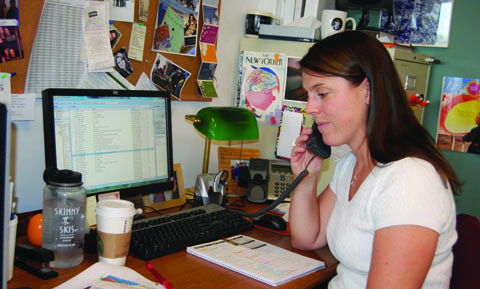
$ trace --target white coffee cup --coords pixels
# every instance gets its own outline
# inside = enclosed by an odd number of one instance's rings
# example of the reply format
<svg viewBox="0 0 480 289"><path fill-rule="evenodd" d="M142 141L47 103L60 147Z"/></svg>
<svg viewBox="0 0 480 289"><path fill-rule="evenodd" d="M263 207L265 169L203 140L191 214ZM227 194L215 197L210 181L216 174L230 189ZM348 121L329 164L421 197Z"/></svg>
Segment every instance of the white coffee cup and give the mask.
<svg viewBox="0 0 480 289"><path fill-rule="evenodd" d="M99 201L95 210L97 219L97 249L99 257L99 261L117 265L125 265L126 257L128 255L131 236L131 230L133 221L133 217L136 213L133 203L129 201L116 199L109 199Z"/></svg>
<svg viewBox="0 0 480 289"><path fill-rule="evenodd" d="M343 32L348 21L352 21L352 30L356 30L356 23L354 19L350 17L347 18L347 12L338 10L331 10L327 9L322 11L321 26L321 39L325 38L336 33Z"/></svg>

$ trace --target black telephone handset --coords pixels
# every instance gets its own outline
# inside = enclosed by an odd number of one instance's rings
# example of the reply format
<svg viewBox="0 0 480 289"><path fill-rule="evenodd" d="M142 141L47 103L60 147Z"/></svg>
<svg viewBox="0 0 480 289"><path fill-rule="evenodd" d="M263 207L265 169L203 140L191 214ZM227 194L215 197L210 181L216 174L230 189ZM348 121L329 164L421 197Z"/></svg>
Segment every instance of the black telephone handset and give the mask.
<svg viewBox="0 0 480 289"><path fill-rule="evenodd" d="M331 147L323 142L323 138L317 127L316 123L314 122L312 126L313 131L308 140L307 141L307 148L315 155L323 159L326 159L330 157L331 153Z"/></svg>
<svg viewBox="0 0 480 289"><path fill-rule="evenodd" d="M290 184L282 194L267 207L256 212L237 212L237 214L247 217L257 217L265 214L276 207L288 197L289 197L291 193L298 185L309 173L307 169L308 167L308 163L307 166ZM318 130L317 125L314 123L312 127L313 131L308 140L307 141L307 147L314 155L323 159L329 158L331 154L331 147L323 142L323 138L321 134Z"/></svg>

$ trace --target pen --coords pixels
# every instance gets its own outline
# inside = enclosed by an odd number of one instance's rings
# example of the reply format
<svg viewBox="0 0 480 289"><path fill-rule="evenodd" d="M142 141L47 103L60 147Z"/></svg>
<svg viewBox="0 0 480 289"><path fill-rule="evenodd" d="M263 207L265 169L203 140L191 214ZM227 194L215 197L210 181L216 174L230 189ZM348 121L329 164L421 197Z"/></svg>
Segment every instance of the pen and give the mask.
<svg viewBox="0 0 480 289"><path fill-rule="evenodd" d="M146 266L155 276L166 289L173 289L172 283L164 278L150 263L146 263Z"/></svg>

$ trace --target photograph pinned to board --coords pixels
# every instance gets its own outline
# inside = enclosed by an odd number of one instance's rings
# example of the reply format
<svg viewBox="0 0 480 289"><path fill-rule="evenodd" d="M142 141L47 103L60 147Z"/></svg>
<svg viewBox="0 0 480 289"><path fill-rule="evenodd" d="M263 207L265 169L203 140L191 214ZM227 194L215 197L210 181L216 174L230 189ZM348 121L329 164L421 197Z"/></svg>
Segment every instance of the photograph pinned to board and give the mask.
<svg viewBox="0 0 480 289"><path fill-rule="evenodd" d="M238 102L238 106L247 108L255 115L259 124L274 126L279 126L282 112L282 101L284 90L286 71L286 55L282 53L272 53L253 51L244 51L241 53L239 77L239 84L240 90Z"/></svg>
<svg viewBox="0 0 480 289"><path fill-rule="evenodd" d="M112 24L109 25L110 45L113 50L117 44L122 36L122 33Z"/></svg>
<svg viewBox="0 0 480 289"><path fill-rule="evenodd" d="M110 7L110 20L125 22L133 22L134 20L134 16L135 0L111 0L112 5Z"/></svg>
<svg viewBox="0 0 480 289"><path fill-rule="evenodd" d="M215 63L202 62L198 75L198 80L214 81L214 75L217 64Z"/></svg>
<svg viewBox="0 0 480 289"><path fill-rule="evenodd" d="M218 2L219 1L205 1L205 0L202 2L203 6L203 15L204 25L208 25L219 26Z"/></svg>
<svg viewBox="0 0 480 289"><path fill-rule="evenodd" d="M166 208L178 206L183 205L186 201L186 197L184 189L184 184L182 170L181 165L181 163L174 164L174 186L173 190L164 192L156 193L151 193L153 194L143 196L143 200L144 204L147 208L147 212L149 212L148 207L158 210L166 209Z"/></svg>
<svg viewBox="0 0 480 289"><path fill-rule="evenodd" d="M133 68L128 57L128 54L124 46L114 53L115 66L115 70L120 73L123 77L127 77L133 73Z"/></svg>
<svg viewBox="0 0 480 289"><path fill-rule="evenodd" d="M216 89L215 83L214 81L202 80L197 80L201 95L205 98L217 98L218 96Z"/></svg>
<svg viewBox="0 0 480 289"><path fill-rule="evenodd" d="M21 59L25 58L24 57L24 52L19 30L17 26L4 27L0 26L0 63L3 63Z"/></svg>
<svg viewBox="0 0 480 289"><path fill-rule="evenodd" d="M218 33L218 1L203 1L202 5L203 15L203 20L204 24L201 29L199 43L202 62L197 80L202 97L207 98L214 98L218 97L215 82L215 77L214 77L217 64L216 51L216 44Z"/></svg>
<svg viewBox="0 0 480 289"><path fill-rule="evenodd" d="M198 22L199 12L199 0L160 0L158 5L156 22L154 32L152 51L180 54L191 56L196 56ZM162 26L168 28L169 46L162 45L157 39L162 39L167 35L164 29L157 29ZM163 36L159 35L163 32Z"/></svg>
<svg viewBox="0 0 480 289"><path fill-rule="evenodd" d="M19 1L21 0L7 0L9 1L2 0L4 1L0 1L0 26L19 26Z"/></svg>
<svg viewBox="0 0 480 289"><path fill-rule="evenodd" d="M308 98L308 94L303 85L302 76L300 67L299 62L301 58L297 57L288 57L287 64L287 75L286 79L285 88L284 100L292 101L297 102L307 102Z"/></svg>
<svg viewBox="0 0 480 289"><path fill-rule="evenodd" d="M178 100L181 100L181 92L183 88L185 83L188 79L190 77L191 73L187 71L170 60L158 52L156 59L151 71L150 76L151 81L157 86L169 92L174 97Z"/></svg>
<svg viewBox="0 0 480 289"><path fill-rule="evenodd" d="M451 151L475 153L480 154L480 94L480 79L465 78L457 77L443 77L442 96L437 134L437 148Z"/></svg>
<svg viewBox="0 0 480 289"><path fill-rule="evenodd" d="M148 20L149 4L150 0L139 0L138 19L143 22L147 22Z"/></svg>
<svg viewBox="0 0 480 289"><path fill-rule="evenodd" d="M166 25L161 25L155 28L153 45L153 49L151 50L158 51L166 50L171 47L171 42L168 24L164 24Z"/></svg>

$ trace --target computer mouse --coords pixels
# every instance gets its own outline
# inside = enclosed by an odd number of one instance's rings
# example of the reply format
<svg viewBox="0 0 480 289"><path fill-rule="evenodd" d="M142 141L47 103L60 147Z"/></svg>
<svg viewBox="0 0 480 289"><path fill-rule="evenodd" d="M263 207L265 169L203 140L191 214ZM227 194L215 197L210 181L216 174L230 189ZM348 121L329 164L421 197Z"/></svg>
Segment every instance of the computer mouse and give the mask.
<svg viewBox="0 0 480 289"><path fill-rule="evenodd" d="M252 220L254 224L260 226L271 229L278 230L282 231L287 229L287 224L285 220L280 216L275 214L265 214L256 220L254 219Z"/></svg>

